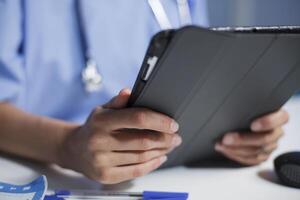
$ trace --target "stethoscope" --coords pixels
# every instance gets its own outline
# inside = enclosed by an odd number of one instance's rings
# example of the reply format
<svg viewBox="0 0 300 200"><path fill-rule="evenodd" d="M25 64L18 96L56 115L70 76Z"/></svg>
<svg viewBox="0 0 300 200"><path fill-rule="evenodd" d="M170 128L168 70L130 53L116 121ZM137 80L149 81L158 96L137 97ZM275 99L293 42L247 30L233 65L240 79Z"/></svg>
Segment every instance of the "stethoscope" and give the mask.
<svg viewBox="0 0 300 200"><path fill-rule="evenodd" d="M103 82L103 78L99 70L97 63L93 58L91 52L89 43L87 39L87 34L86 29L84 26L84 19L81 8L81 0L75 0L75 8L78 25L81 47L85 65L81 73L81 78L86 92L91 93L96 92L100 90ZM148 3L151 8L154 15L161 29L164 30L175 28L171 23L167 14L160 0L148 0ZM180 19L181 26L188 25L192 23L191 14L188 0L177 0L177 6Z"/></svg>

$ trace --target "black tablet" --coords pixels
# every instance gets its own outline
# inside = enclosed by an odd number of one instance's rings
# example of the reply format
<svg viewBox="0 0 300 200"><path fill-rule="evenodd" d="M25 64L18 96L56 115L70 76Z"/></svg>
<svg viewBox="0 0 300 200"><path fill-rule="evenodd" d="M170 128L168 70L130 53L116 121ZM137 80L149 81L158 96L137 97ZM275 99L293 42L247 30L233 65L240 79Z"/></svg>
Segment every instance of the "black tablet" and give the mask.
<svg viewBox="0 0 300 200"><path fill-rule="evenodd" d="M189 26L176 30L169 30L158 33L152 39L133 89L129 102L130 107L146 107L167 114L176 120L180 125L179 133L183 139L182 145L169 155L169 159L163 167L179 165L198 161L216 156L214 145L225 133L233 131L247 131L252 121L259 116L278 110L294 93L300 89L300 27L240 27L236 28L224 27L207 29L193 26Z"/></svg>

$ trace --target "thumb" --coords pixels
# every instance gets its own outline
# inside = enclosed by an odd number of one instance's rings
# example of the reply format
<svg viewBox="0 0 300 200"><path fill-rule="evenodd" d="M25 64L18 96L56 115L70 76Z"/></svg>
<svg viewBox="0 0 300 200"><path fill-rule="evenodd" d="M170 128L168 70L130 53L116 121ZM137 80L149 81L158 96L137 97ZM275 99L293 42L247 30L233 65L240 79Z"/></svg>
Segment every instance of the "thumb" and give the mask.
<svg viewBox="0 0 300 200"><path fill-rule="evenodd" d="M114 109L120 109L126 107L127 104L131 93L131 90L127 88L123 89L122 89L117 96L113 97L109 102L103 105L103 108Z"/></svg>

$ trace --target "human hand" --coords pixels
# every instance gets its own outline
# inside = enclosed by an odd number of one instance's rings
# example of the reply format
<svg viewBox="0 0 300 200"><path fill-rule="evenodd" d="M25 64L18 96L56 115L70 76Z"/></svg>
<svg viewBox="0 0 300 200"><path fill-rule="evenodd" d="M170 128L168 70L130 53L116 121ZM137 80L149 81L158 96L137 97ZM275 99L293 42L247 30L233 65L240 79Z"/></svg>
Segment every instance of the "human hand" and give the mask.
<svg viewBox="0 0 300 200"><path fill-rule="evenodd" d="M104 184L113 184L136 178L144 175L156 169L166 161L166 154L181 144L181 139L176 133L179 127L175 121L167 116L144 108L125 108L130 95L130 90L124 89L108 103L100 107L95 108L85 124L73 130L66 139L62 148L61 163L63 167L71 168L84 174L92 179L96 180Z"/></svg>
<svg viewBox="0 0 300 200"><path fill-rule="evenodd" d="M246 165L256 165L267 160L272 152L277 148L278 141L282 136L284 132L283 131L282 126L288 122L289 116L287 112L283 110L278 111L262 117L254 121L251 125L251 133L229 133L224 136L222 140L215 145L215 150L221 153L226 157L230 159Z"/></svg>

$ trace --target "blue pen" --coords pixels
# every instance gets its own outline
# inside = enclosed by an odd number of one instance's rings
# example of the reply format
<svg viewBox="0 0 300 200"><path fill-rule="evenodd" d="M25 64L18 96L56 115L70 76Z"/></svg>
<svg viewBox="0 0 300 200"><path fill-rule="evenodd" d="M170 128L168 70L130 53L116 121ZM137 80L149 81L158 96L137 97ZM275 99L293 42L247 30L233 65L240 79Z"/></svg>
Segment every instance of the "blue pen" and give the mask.
<svg viewBox="0 0 300 200"><path fill-rule="evenodd" d="M188 198L188 194L186 193L160 192L148 191L144 191L143 193L121 192L102 192L96 191L76 190L58 190L60 191L56 191L54 195L50 196L46 196L45 200L187 200Z"/></svg>

